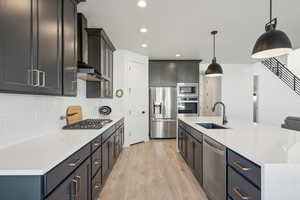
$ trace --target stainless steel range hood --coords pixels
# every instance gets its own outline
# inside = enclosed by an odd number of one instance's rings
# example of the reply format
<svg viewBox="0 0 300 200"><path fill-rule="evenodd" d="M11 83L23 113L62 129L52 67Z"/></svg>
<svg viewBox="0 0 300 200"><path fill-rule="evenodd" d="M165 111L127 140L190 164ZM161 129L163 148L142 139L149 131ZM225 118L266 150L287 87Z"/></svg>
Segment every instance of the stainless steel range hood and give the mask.
<svg viewBox="0 0 300 200"><path fill-rule="evenodd" d="M90 81L97 81L95 82L104 81L109 81L109 79L107 77L103 76L93 67L89 65L83 63L79 63L81 64L78 64L77 77L80 79Z"/></svg>
<svg viewBox="0 0 300 200"><path fill-rule="evenodd" d="M107 79L101 75L101 73L97 71L95 67L86 63L88 63L88 35L86 30L88 25L86 17L81 13L78 13L78 20L77 18L78 24L78 56L77 73L77 77L80 79L90 81L106 81Z"/></svg>

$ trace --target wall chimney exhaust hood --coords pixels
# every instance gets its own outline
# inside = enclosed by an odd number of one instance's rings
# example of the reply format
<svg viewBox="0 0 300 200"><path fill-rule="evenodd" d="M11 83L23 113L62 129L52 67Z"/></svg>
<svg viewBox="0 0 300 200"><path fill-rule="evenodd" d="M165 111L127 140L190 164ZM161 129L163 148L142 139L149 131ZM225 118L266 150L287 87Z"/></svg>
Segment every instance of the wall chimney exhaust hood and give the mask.
<svg viewBox="0 0 300 200"><path fill-rule="evenodd" d="M77 77L80 79L90 81L108 81L108 79L101 74L101 73L97 71L95 67L88 64L88 35L86 30L88 25L86 17L81 13L78 13L78 20L77 18L78 24L78 52Z"/></svg>

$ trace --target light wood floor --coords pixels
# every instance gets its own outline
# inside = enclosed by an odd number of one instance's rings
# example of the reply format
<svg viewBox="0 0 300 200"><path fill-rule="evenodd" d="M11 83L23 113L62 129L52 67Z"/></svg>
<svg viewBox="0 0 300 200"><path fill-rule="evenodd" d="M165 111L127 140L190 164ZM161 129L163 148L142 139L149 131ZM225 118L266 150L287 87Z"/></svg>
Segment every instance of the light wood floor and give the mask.
<svg viewBox="0 0 300 200"><path fill-rule="evenodd" d="M176 140L153 140L149 142L135 145L124 149L107 181L103 190L100 196L100 200L207 200L205 194L190 170L180 155L176 151Z"/></svg>

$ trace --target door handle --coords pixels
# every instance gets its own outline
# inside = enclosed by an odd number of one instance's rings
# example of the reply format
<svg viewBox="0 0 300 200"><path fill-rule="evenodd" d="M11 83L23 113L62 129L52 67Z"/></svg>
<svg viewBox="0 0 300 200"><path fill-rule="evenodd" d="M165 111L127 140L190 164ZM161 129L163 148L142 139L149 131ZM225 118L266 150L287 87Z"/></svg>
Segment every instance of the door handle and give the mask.
<svg viewBox="0 0 300 200"><path fill-rule="evenodd" d="M142 114L145 114L145 111L142 111Z"/></svg>

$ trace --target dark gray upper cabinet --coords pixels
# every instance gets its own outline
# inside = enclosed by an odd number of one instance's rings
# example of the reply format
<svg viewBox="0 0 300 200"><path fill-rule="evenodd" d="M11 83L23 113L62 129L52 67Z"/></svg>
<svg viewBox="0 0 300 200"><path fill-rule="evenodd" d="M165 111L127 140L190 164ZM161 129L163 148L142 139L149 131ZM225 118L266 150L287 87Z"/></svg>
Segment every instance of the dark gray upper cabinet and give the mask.
<svg viewBox="0 0 300 200"><path fill-rule="evenodd" d="M176 78L176 63L167 61L150 61L149 64L149 82L150 86L176 86L177 81Z"/></svg>
<svg viewBox="0 0 300 200"><path fill-rule="evenodd" d="M77 3L73 0L63 0L63 96L77 96L77 63L76 61L77 57L77 50L76 46L77 36L76 34L77 30Z"/></svg>
<svg viewBox="0 0 300 200"><path fill-rule="evenodd" d="M178 62L176 63L177 71L177 82L180 83L198 83L199 81L199 61L184 61L182 62Z"/></svg>
<svg viewBox="0 0 300 200"><path fill-rule="evenodd" d="M61 76L62 72L61 57L61 43L62 39L61 34L62 33L61 26L61 14L62 0L38 0L37 19L38 19L37 30L37 59L38 61L37 68L41 73L42 86L37 87L38 93L43 94L47 94L60 95L62 90L62 85Z"/></svg>
<svg viewBox="0 0 300 200"><path fill-rule="evenodd" d="M176 86L177 83L195 83L199 82L199 67L200 59L199 61L193 60L189 61L189 60L184 61L174 60L150 60L149 63L149 85L154 87L157 86Z"/></svg>
<svg viewBox="0 0 300 200"><path fill-rule="evenodd" d="M33 66L37 63L32 59L33 55L32 47L33 49L32 36L32 26L37 25L33 23L31 18L32 0L22 0L22 3L18 0L0 0L0 22L2 29L0 33L0 90L7 92L32 92L33 89L31 83L32 82L31 77ZM15 9L17 4L19 8L21 4L22 5L22 9Z"/></svg>
<svg viewBox="0 0 300 200"><path fill-rule="evenodd" d="M55 95L61 95L62 91L62 79L61 74L62 70L61 59L61 47L62 43L61 36L62 31L61 26L62 21L61 18L62 0L55 0L51 1L45 0L25 0L21 3L17 0L1 0L0 7L1 26L6 28L0 34L1 39L0 46L0 90L4 92L17 93L42 94ZM15 8L18 4L18 9Z"/></svg>
<svg viewBox="0 0 300 200"><path fill-rule="evenodd" d="M170 62L166 62L168 63L162 63L161 68L160 83L164 85L168 85L172 86L173 85L175 86L177 82L176 77L176 63Z"/></svg>
<svg viewBox="0 0 300 200"><path fill-rule="evenodd" d="M87 98L113 98L113 53L115 50L115 48L108 36L103 29L91 28L87 28L88 36L88 64L94 67L103 77L106 81L99 82L95 82L87 81Z"/></svg>

